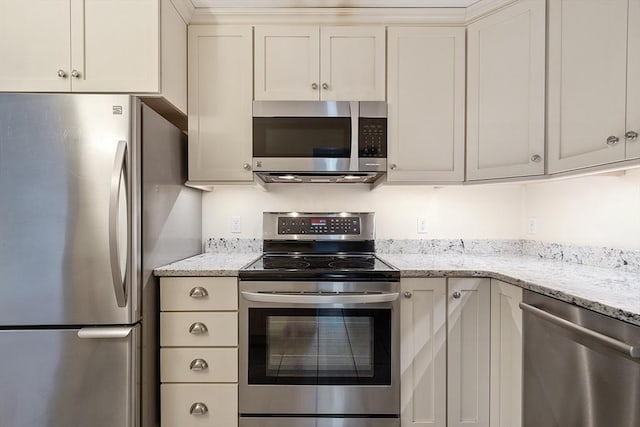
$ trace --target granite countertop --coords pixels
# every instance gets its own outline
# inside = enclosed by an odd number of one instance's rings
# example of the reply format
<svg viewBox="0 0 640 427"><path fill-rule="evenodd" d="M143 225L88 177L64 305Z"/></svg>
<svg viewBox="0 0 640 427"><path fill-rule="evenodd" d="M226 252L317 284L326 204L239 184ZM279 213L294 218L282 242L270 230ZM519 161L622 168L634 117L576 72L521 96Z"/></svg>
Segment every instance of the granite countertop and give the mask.
<svg viewBox="0 0 640 427"><path fill-rule="evenodd" d="M532 256L518 255L408 254L378 254L378 256L400 270L402 277L485 277L494 278L634 324L640 325L640 273L611 268L594 267L559 261L540 259ZM158 276L237 276L238 270L258 257L261 253L205 253L155 269L154 273Z"/></svg>

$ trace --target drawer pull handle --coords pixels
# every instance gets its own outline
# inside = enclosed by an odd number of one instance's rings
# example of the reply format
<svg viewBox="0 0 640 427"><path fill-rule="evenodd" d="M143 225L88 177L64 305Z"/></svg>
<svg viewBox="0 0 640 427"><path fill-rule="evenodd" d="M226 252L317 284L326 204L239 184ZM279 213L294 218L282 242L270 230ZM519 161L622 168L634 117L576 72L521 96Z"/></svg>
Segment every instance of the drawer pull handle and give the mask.
<svg viewBox="0 0 640 427"><path fill-rule="evenodd" d="M195 371L200 371L204 370L208 368L208 364L204 359L200 359L198 358L199 359L194 359L190 364L190 370Z"/></svg>
<svg viewBox="0 0 640 427"><path fill-rule="evenodd" d="M208 331L208 329L206 325L200 322L195 322L190 326L189 331L191 334L198 335L206 334Z"/></svg>
<svg viewBox="0 0 640 427"><path fill-rule="evenodd" d="M195 298L202 298L208 296L208 293L206 289L202 287L196 287L192 288L189 294L190 297Z"/></svg>
<svg viewBox="0 0 640 427"><path fill-rule="evenodd" d="M193 415L203 415L207 413L208 412L208 408L204 403L200 402L193 403L190 409L190 414Z"/></svg>

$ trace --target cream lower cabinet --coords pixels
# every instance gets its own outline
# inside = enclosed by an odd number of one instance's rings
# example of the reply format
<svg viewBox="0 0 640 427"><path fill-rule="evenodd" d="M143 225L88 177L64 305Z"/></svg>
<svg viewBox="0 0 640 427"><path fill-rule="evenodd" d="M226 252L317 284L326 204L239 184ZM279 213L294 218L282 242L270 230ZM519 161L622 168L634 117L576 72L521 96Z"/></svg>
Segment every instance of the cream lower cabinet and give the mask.
<svg viewBox="0 0 640 427"><path fill-rule="evenodd" d="M391 183L452 182L464 180L465 90L465 29L461 27L389 27L388 32L388 156L389 169L387 179Z"/></svg>
<svg viewBox="0 0 640 427"><path fill-rule="evenodd" d="M237 277L162 277L160 285L160 341L161 427L233 427L238 425L238 328Z"/></svg>
<svg viewBox="0 0 640 427"><path fill-rule="evenodd" d="M252 157L252 92L253 82L252 67L253 53L252 30L251 26L227 26L193 25L189 27L189 112L188 117L189 139L189 182L194 183L253 183L253 176L251 171Z"/></svg>
<svg viewBox="0 0 640 427"><path fill-rule="evenodd" d="M546 62L545 41L545 0L523 0L470 24L467 30L468 42L467 71L467 180L473 180L538 175L545 173L545 66Z"/></svg>
<svg viewBox="0 0 640 427"><path fill-rule="evenodd" d="M522 288L492 279L491 284L491 338L490 423L490 427L520 427L522 422L522 331L522 314L519 304L522 300Z"/></svg>

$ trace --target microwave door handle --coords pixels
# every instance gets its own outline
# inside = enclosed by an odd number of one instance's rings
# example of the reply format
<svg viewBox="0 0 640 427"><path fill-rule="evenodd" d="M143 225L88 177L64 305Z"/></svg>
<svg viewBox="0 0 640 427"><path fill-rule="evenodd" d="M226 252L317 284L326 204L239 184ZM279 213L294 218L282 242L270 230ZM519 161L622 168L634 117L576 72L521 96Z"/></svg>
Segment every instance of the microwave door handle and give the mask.
<svg viewBox="0 0 640 427"><path fill-rule="evenodd" d="M267 293L242 291L241 294L245 300L256 302L292 304L308 305L327 304L366 304L390 302L397 300L400 294L396 292L389 293L336 295L309 294Z"/></svg>
<svg viewBox="0 0 640 427"><path fill-rule="evenodd" d="M359 149L359 102L355 101L349 101L350 109L351 133L351 147L350 154L349 171L358 171L359 169L358 159Z"/></svg>

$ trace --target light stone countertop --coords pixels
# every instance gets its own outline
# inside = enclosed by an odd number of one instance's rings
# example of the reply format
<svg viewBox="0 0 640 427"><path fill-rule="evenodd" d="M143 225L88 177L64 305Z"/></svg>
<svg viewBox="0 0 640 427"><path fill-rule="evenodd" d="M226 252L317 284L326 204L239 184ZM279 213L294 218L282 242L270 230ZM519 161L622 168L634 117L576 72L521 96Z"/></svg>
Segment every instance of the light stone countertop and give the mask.
<svg viewBox="0 0 640 427"><path fill-rule="evenodd" d="M402 277L485 277L494 278L634 324L640 325L640 273L629 272L611 268L594 267L557 261L545 260L530 256L514 255L411 254L378 254L379 257L399 269ZM258 257L261 253L205 253L155 269L154 273L158 276L237 276L238 270Z"/></svg>

